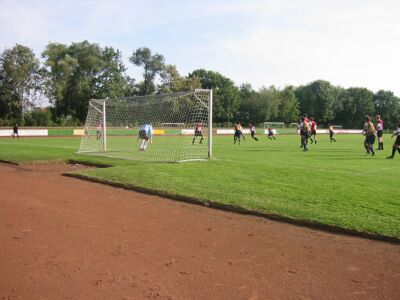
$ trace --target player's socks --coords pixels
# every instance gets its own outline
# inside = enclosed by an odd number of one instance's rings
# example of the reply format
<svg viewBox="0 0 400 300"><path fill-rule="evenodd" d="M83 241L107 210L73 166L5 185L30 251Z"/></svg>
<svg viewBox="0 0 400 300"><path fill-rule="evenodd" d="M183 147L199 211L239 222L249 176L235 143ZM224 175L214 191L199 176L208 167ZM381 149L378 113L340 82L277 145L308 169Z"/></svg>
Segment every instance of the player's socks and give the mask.
<svg viewBox="0 0 400 300"><path fill-rule="evenodd" d="M375 152L372 144L371 146L370 144L369 148L372 155L373 157L375 154Z"/></svg>

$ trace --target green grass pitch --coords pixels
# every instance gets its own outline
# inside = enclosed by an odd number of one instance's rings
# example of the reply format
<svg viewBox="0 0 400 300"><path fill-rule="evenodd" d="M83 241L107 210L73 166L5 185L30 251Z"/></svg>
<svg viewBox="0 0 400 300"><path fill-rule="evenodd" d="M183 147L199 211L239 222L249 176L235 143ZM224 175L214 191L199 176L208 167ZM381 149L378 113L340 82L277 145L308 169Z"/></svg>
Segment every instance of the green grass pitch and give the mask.
<svg viewBox="0 0 400 300"><path fill-rule="evenodd" d="M389 135L385 136L385 151L378 151L375 157L367 156L363 147L363 135L336 135L337 143L330 143L328 135L320 135L318 144L311 144L308 152L301 152L299 135L278 136L276 141L271 141L260 135L258 143L247 136L241 145L233 145L233 138L229 136L214 136L214 159L207 161L200 161L180 163L159 163L112 159L76 154L80 143L80 138L22 138L18 139L4 138L0 139L0 160L21 162L71 159L86 162L108 164L114 167L82 171L86 176L135 186L203 200L238 206L253 210L365 232L400 238L400 198L398 190L399 184L400 157L397 153L394 160L384 159L390 154L392 141ZM174 139L181 137L168 137Z"/></svg>

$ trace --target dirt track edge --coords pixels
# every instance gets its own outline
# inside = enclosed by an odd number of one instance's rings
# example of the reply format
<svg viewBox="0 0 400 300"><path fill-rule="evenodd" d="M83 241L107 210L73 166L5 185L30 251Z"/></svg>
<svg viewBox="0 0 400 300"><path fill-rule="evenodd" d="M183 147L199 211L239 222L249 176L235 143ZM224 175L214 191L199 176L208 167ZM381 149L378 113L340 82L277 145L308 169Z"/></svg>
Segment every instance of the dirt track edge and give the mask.
<svg viewBox="0 0 400 300"><path fill-rule="evenodd" d="M137 186L130 184L125 184L92 177L86 175L74 173L64 173L61 175L76 178L88 181L107 185L152 195L156 195L171 200L178 201L197 205L210 207L215 209L227 211L244 215L248 215L260 217L271 220L310 228L338 234L347 235L397 244L400 244L400 238L382 235L374 233L358 231L344 228L301 219L296 219L266 212L253 211L242 207L231 205L223 204L211 201L185 196L170 193Z"/></svg>

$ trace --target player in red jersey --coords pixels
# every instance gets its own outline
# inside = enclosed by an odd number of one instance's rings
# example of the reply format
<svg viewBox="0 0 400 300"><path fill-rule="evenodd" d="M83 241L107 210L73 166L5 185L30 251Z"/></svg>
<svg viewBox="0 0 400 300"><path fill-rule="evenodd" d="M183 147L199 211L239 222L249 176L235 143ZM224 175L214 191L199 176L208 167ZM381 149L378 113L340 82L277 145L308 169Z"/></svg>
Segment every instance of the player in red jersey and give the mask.
<svg viewBox="0 0 400 300"><path fill-rule="evenodd" d="M315 143L317 143L317 139L316 137L317 131L316 133L317 123L315 121L314 117L311 117L310 120L310 139L312 144L315 140ZM314 135L314 139L312 138Z"/></svg>
<svg viewBox="0 0 400 300"><path fill-rule="evenodd" d="M192 144L194 144L196 137L200 136L201 138L199 144L202 144L203 138L202 130L203 124L201 123L197 123L195 128L195 132L194 137L192 141Z"/></svg>

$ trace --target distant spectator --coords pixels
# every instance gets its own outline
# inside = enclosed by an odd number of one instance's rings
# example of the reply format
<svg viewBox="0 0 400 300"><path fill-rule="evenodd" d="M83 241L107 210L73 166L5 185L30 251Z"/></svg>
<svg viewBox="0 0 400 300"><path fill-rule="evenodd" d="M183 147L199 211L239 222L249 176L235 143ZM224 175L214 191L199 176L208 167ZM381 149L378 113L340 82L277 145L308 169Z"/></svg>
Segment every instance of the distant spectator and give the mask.
<svg viewBox="0 0 400 300"><path fill-rule="evenodd" d="M18 134L19 127L18 129L18 124L16 123L13 127L13 131L12 135L13 139L14 139L16 135L18 139L19 137L19 132Z"/></svg>

